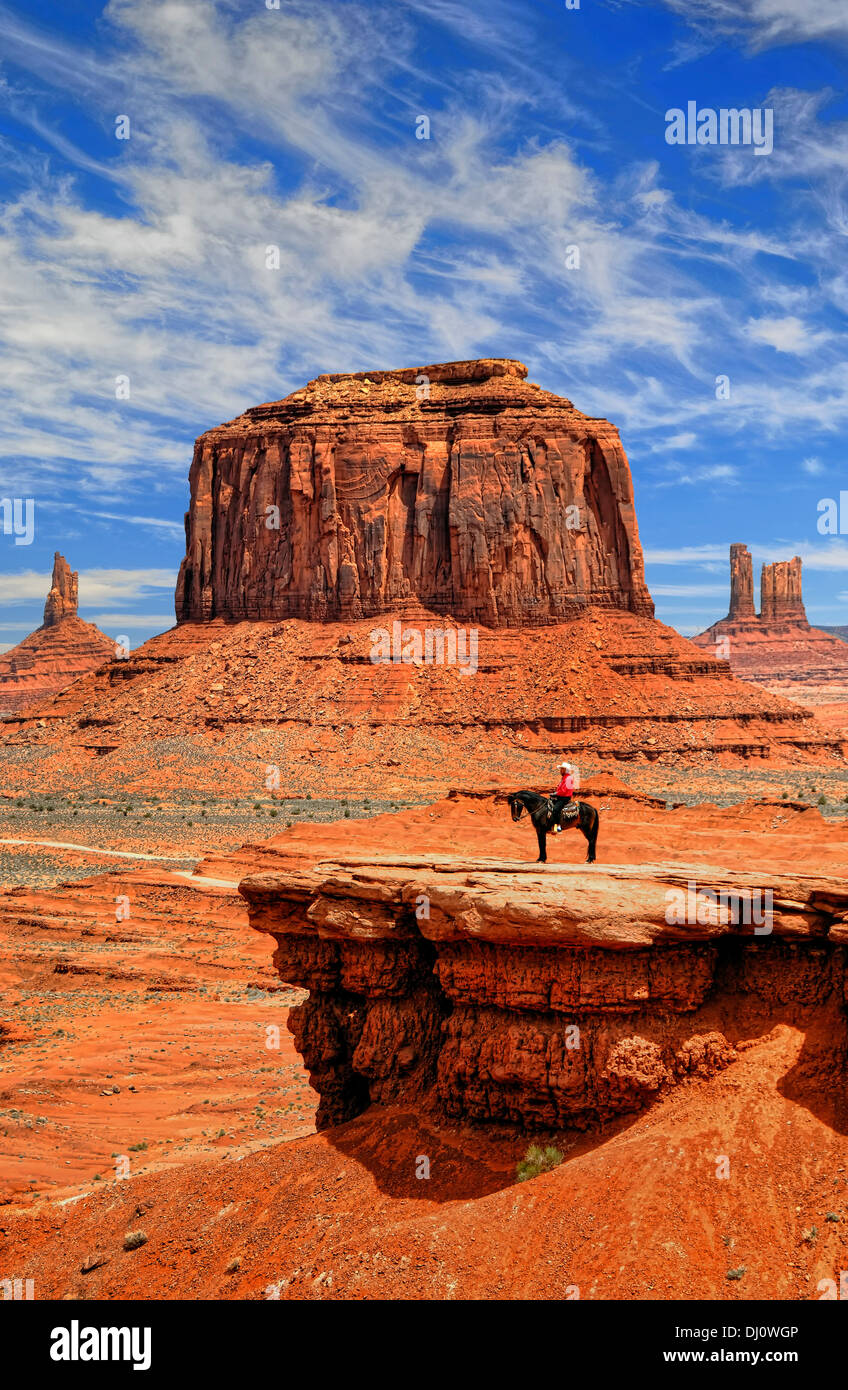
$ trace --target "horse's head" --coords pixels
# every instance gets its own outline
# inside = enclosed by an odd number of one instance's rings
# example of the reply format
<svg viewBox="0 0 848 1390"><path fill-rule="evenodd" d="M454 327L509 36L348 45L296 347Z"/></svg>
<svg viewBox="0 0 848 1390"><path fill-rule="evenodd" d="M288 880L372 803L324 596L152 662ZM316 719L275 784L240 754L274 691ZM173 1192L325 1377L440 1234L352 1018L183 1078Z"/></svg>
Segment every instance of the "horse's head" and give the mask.
<svg viewBox="0 0 848 1390"><path fill-rule="evenodd" d="M526 809L525 805L517 795L513 794L508 796L508 802L510 807L511 815L513 822L518 822Z"/></svg>

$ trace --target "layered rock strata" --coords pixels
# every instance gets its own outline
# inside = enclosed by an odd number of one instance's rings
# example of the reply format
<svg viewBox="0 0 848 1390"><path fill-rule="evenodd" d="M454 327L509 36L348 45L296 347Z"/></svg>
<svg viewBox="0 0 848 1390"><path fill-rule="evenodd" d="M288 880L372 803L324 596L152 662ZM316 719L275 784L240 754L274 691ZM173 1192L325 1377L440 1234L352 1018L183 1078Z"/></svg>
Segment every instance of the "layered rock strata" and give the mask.
<svg viewBox="0 0 848 1390"><path fill-rule="evenodd" d="M340 1123L372 1104L415 1103L457 1118L512 1123L526 1128L587 1127L645 1106L691 1075L709 1076L734 1060L740 1022L788 1001L802 1010L844 996L844 946L848 938L848 880L812 876L747 874L673 865L523 868L515 862L433 855L376 857L249 875L239 884L253 926L276 940L274 962L283 981L309 989L308 1000L290 1014L290 1027L320 1099L318 1126Z"/></svg>
<svg viewBox="0 0 848 1390"><path fill-rule="evenodd" d="M281 401L256 407L198 439L190 472L191 505L186 517L186 552L175 595L177 620L310 618L320 620L383 614L409 603L493 627L556 622L594 604L652 616L653 605L646 587L628 462L615 426L583 414L570 402L526 381L527 367L511 359L486 359L391 371L321 376Z"/></svg>
<svg viewBox="0 0 848 1390"><path fill-rule="evenodd" d="M115 644L94 625L78 617L78 576L60 553L55 552L51 586L45 605L42 626L0 658L0 714L22 714L48 698L64 690L82 676L98 668L115 655Z"/></svg>
<svg viewBox="0 0 848 1390"><path fill-rule="evenodd" d="M71 754L111 757L155 789L169 773L182 787L207 785L210 774L193 753L177 766L174 739L207 740L215 760L228 759L228 785L264 788L268 763L279 767L282 787L326 794L331 783L346 796L354 769L360 786L373 790L404 778L414 795L480 779L480 738L486 739L488 776L508 777L517 786L548 778L565 752L626 762L672 758L715 765L716 759L842 762L843 733L825 730L806 709L732 677L729 666L656 621L620 611L595 609L568 623L523 630L477 629L477 666L473 676L448 663L373 661L373 619L350 623L185 623L78 682L29 717L6 726L10 743L60 748L63 769ZM404 620L404 627L448 629L444 619L425 615Z"/></svg>
<svg viewBox="0 0 848 1390"><path fill-rule="evenodd" d="M790 560L761 566L761 607L760 618L762 623L800 623L809 625L802 600L801 558L797 556Z"/></svg>
<svg viewBox="0 0 848 1390"><path fill-rule="evenodd" d="M730 548L730 603L728 615L691 640L698 646L728 660L734 673L743 679L782 688L782 682L795 682L808 685L848 686L848 649L835 633L812 627L807 618L802 596L802 560L798 557L762 566L760 614L754 611L752 558L746 546L734 543Z"/></svg>

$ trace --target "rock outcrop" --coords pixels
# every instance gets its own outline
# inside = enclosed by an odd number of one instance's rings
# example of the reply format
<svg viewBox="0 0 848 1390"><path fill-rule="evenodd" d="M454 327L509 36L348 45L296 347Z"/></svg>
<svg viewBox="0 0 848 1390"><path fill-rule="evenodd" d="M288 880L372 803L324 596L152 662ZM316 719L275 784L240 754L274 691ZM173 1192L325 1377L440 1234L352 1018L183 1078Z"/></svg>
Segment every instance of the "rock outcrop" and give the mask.
<svg viewBox="0 0 848 1390"><path fill-rule="evenodd" d="M415 1105L465 1120L507 1122L526 1128L587 1127L645 1106L685 1078L710 1076L736 1059L728 1020L793 999L800 1008L845 991L843 947L848 939L848 881L813 875L747 873L672 865L523 867L513 862L433 854L422 857L389 855L248 875L240 884L253 926L276 940L275 963L283 981L309 989L309 998L289 1015L290 1026L320 1100L318 1126L340 1124L373 1103Z"/></svg>
<svg viewBox="0 0 848 1390"><path fill-rule="evenodd" d="M520 362L486 360L391 372L320 378L284 401L262 406L200 437L192 465L186 553L176 590L177 627L73 685L33 718L23 715L5 728L8 743L52 745L64 776L71 758L106 757L137 788L159 789L165 776L183 789L221 780L248 790L278 776L280 791L346 789L353 769L363 789L437 793L479 773L482 733L492 774L533 784L568 747L576 756L634 760L844 762L843 729L827 730L805 710L733 679L723 652L703 652L656 620L644 580L629 470L615 427L528 383Z"/></svg>
<svg viewBox="0 0 848 1390"><path fill-rule="evenodd" d="M753 571L752 558L746 546L735 542L730 548L730 582L731 588L730 599L729 620L743 620L756 617L753 594Z"/></svg>
<svg viewBox="0 0 848 1390"><path fill-rule="evenodd" d="M761 609L760 618L763 623L808 623L801 595L801 559L797 556L788 561L763 565L761 575Z"/></svg>
<svg viewBox="0 0 848 1390"><path fill-rule="evenodd" d="M115 644L93 624L84 621L78 617L78 574L72 571L64 557L56 551L50 590L45 604L43 625L0 658L0 715L24 714L46 699L63 691L82 676L100 667L115 655Z"/></svg>
<svg viewBox="0 0 848 1390"><path fill-rule="evenodd" d="M76 617L78 612L78 574L71 571L67 562L63 556L55 552L51 587L45 604L42 625L45 629L55 627L66 617Z"/></svg>
<svg viewBox="0 0 848 1390"><path fill-rule="evenodd" d="M198 439L190 474L191 506L186 518L187 546L175 596L177 620L306 618L323 620L402 612L409 604L492 627L555 623L593 604L650 616L654 610L644 579L629 466L615 426L586 416L566 400L525 381L528 369L517 361L484 359L393 371L321 376L284 400L256 407Z"/></svg>
<svg viewBox="0 0 848 1390"><path fill-rule="evenodd" d="M834 633L810 626L802 600L802 562L800 557L762 566L760 614L754 611L752 595L753 580L751 555L743 544L733 544L730 548L730 604L728 616L691 639L697 646L729 661L733 672L743 679L765 684L779 690L795 683L807 686L848 686L848 647Z"/></svg>

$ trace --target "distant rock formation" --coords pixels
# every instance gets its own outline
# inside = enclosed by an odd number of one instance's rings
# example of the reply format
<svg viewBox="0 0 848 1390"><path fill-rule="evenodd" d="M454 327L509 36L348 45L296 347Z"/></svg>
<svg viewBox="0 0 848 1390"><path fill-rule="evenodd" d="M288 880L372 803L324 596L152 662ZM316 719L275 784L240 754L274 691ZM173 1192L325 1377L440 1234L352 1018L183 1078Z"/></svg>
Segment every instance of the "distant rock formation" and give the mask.
<svg viewBox="0 0 848 1390"><path fill-rule="evenodd" d="M63 556L55 551L51 588L45 603L43 621L43 628L55 627L64 617L77 616L78 606L78 574L71 571L67 562Z"/></svg>
<svg viewBox="0 0 848 1390"><path fill-rule="evenodd" d="M485 359L390 371L321 376L285 399L258 407L198 438L190 475L191 503L186 518L187 547L176 590L176 619L353 619L419 607L496 627L542 625L563 620L594 605L652 617L654 608L645 583L629 465L615 426L580 413L570 402L526 381L527 367L510 359Z"/></svg>
<svg viewBox="0 0 848 1390"><path fill-rule="evenodd" d="M728 660L735 674L745 679L775 685L784 681L844 686L848 681L848 650L835 629L825 630L812 627L807 618L802 597L802 562L800 557L762 566L760 614L754 612L752 558L745 544L733 543L730 548L730 603L728 615L691 640L698 646Z"/></svg>
<svg viewBox="0 0 848 1390"><path fill-rule="evenodd" d="M730 574L731 590L729 620L743 620L755 617L753 593L753 573L752 558L746 546L739 543L730 546Z"/></svg>
<svg viewBox="0 0 848 1390"><path fill-rule="evenodd" d="M64 690L81 676L97 668L114 656L115 644L94 625L78 618L78 573L72 572L64 556L55 552L51 586L45 605L43 625L0 658L0 715L23 714L42 701Z"/></svg>
<svg viewBox="0 0 848 1390"><path fill-rule="evenodd" d="M762 566L761 575L761 622L766 623L798 622L809 626L801 595L801 559L797 556L791 560Z"/></svg>

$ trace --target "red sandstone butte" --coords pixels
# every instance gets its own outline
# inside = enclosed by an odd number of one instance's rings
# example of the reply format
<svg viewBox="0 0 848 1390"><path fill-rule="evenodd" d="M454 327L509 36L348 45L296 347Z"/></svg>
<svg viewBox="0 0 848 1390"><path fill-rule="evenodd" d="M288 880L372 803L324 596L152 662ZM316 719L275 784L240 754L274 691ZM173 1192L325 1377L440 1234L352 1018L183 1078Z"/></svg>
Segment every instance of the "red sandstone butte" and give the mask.
<svg viewBox="0 0 848 1390"><path fill-rule="evenodd" d="M526 381L527 368L517 360L485 359L396 370L321 376L281 401L254 407L235 420L206 432L197 442L190 474L191 504L186 519L187 549L176 591L177 621L211 619L358 618L416 605L493 627L552 623L577 614L591 604L652 617L653 605L645 583L629 466L616 428L605 420L585 416L568 401Z"/></svg>
<svg viewBox="0 0 848 1390"><path fill-rule="evenodd" d="M78 573L72 572L64 556L55 552L51 586L45 605L43 625L0 658L0 714L19 713L64 690L81 676L99 667L114 655L114 643L93 624L78 618Z"/></svg>
<svg viewBox="0 0 848 1390"><path fill-rule="evenodd" d="M489 360L320 378L282 401L256 407L198 439L191 468L187 544L176 591L177 627L151 639L123 660L90 673L36 712L5 722L4 744L42 747L41 777L89 777L92 754L134 789L209 787L210 780L248 791L264 785L268 765L283 769L286 791L348 792L353 769L361 791L439 794L456 780L479 777L481 734L491 775L533 787L568 748L576 758L707 763L722 760L844 763L842 726L825 729L807 709L734 678L728 665L655 620L644 578L629 466L614 425L582 414L568 401L527 383L520 362ZM447 628L473 619L480 660L471 680L449 662L373 662L375 617L388 630L397 621Z"/></svg>
<svg viewBox="0 0 848 1390"><path fill-rule="evenodd" d="M728 615L691 640L698 646L728 659L735 674L746 680L777 686L783 682L804 683L811 686L840 687L848 685L848 645L832 633L812 627L807 618L802 598L802 562L800 557L762 566L760 615L754 611L752 558L746 546L737 543L730 546L730 603Z"/></svg>

